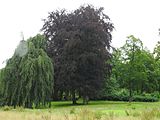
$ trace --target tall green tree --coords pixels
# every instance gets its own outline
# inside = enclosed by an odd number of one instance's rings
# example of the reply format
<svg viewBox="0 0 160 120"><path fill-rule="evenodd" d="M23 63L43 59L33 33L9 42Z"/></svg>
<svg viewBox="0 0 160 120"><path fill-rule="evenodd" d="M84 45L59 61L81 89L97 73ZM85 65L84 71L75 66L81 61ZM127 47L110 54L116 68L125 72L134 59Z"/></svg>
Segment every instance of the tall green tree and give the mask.
<svg viewBox="0 0 160 120"><path fill-rule="evenodd" d="M158 63L154 57L154 55L148 50L143 48L143 44L141 40L138 39L133 36L129 36L127 41L125 45L119 49L115 50L112 54L113 54L112 65L113 63L112 75L112 79L115 79L121 89L125 89L124 88L129 90L129 95L131 98L134 94L151 93L157 91L159 86L158 82L159 74L159 67Z"/></svg>
<svg viewBox="0 0 160 120"><path fill-rule="evenodd" d="M160 92L160 68L159 70L160 66L160 41L158 41L154 49L153 54L156 62L156 66L155 69L156 67L155 72L156 75L158 86L159 84L158 88L159 94Z"/></svg>
<svg viewBox="0 0 160 120"><path fill-rule="evenodd" d="M31 38L26 41L21 41L14 54L8 61L6 66L2 72L3 81L4 85L3 93L4 101L3 105L15 106L33 107L33 104L37 107L41 105L44 106L50 102L51 98L53 83L53 65L51 60L47 55L45 51L45 40L44 36L40 35L34 36L36 37Z"/></svg>
<svg viewBox="0 0 160 120"><path fill-rule="evenodd" d="M132 93L133 93L134 86L136 79L137 75L139 72L137 70L138 66L136 65L138 64L137 61L137 54L141 54L141 50L143 49L143 45L141 40L136 38L132 35L126 38L128 38L128 39L123 47L121 48L122 52L122 57L123 61L126 65L125 71L126 73L124 74L125 78L126 81L128 82L129 96L132 97Z"/></svg>

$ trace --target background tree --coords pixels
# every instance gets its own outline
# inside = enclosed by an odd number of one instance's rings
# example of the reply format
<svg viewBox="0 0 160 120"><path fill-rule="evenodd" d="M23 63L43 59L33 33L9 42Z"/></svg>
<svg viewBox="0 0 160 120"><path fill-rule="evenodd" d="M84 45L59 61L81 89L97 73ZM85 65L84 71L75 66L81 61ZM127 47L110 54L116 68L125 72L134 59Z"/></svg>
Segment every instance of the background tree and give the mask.
<svg viewBox="0 0 160 120"><path fill-rule="evenodd" d="M113 51L112 65L113 67L112 71L112 75L111 77L115 82L119 86L118 91L120 91L120 89L125 89L129 90L129 94L131 98L133 96L136 95L141 95L145 93L152 93L156 91L158 91L159 83L158 84L159 72L158 62L156 62L156 60L153 55L149 50L143 48L143 42L133 36L129 36L127 42L126 40L126 44L122 47Z"/></svg>
<svg viewBox="0 0 160 120"><path fill-rule="evenodd" d="M155 72L158 83L159 87L158 85L158 90L160 93L160 68L159 70L160 66L160 42L159 40L154 49L154 50L153 54L155 59L156 65L155 69L156 67Z"/></svg>
<svg viewBox="0 0 160 120"><path fill-rule="evenodd" d="M134 35L132 35L128 37L128 40L126 40L126 44L121 48L122 50L123 58L125 63L128 64L127 67L128 75L127 75L126 76L126 80L128 81L128 85L130 97L132 97L133 85L134 85L133 81L134 82L136 78L136 66L135 66L137 62L135 61L136 59L136 53L141 51L143 48L143 46L142 41L141 41L133 36ZM126 71L126 75L127 73Z"/></svg>

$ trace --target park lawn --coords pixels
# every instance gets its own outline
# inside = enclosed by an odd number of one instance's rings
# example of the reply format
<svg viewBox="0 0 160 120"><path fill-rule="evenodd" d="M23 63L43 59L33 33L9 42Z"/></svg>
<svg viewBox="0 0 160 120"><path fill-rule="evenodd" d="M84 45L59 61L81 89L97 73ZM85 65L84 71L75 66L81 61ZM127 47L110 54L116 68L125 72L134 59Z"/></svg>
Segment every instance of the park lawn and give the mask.
<svg viewBox="0 0 160 120"><path fill-rule="evenodd" d="M52 102L52 107L49 109L45 108L41 109L22 109L24 108L10 109L5 111L5 108L1 108L0 111L0 120L97 120L99 119L107 116L106 120L148 120L145 118L141 119L143 118L141 117L149 115L152 117L149 120L155 116L154 110L155 112L156 110L156 115L158 112L158 119L157 117L153 120L157 120L160 119L160 114L159 110L160 106L160 102L134 102L130 103L126 102L104 101L92 101L87 105L77 104L79 105L72 105L72 101L65 101L63 102ZM83 119L83 116L87 116L85 117ZM90 116L91 118L87 117ZM150 112L147 111L152 111ZM153 116L151 115L154 114Z"/></svg>
<svg viewBox="0 0 160 120"><path fill-rule="evenodd" d="M92 101L87 105L80 105L82 104L76 105L72 105L72 103L70 102L52 102L52 111L57 112L61 111L61 113L66 112L64 113L69 112L71 111L69 110L75 109L75 111L78 111L82 109L87 109L93 111L107 113L112 111L113 112L118 114L121 113L120 115L122 115L126 113L125 111L128 110L133 111L137 110L138 111L146 110L147 109L151 109L160 108L160 102L134 102L130 103L128 102L106 101Z"/></svg>

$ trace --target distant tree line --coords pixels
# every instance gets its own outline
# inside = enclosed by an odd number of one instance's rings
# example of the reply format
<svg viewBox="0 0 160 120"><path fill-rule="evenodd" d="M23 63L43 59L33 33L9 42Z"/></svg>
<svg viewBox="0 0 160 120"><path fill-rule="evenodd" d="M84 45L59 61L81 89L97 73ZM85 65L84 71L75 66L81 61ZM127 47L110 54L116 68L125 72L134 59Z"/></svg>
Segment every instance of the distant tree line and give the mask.
<svg viewBox="0 0 160 120"><path fill-rule="evenodd" d="M135 98L133 97L135 96L139 96L143 97L144 95L144 100L141 101L146 101L157 101L160 97L160 57L159 59L160 53L160 42L158 42L154 49L153 53L152 53L145 47L144 47L142 42L140 39L136 38L132 35L131 35L129 36L128 36L125 44L121 47L113 50L112 55L112 63L111 61L112 67L112 74L109 81L107 83L105 91L104 90L105 95L103 94L104 96L108 96L112 97L118 95L117 97L124 96L125 98L123 99L128 100ZM147 100L148 97L151 100Z"/></svg>

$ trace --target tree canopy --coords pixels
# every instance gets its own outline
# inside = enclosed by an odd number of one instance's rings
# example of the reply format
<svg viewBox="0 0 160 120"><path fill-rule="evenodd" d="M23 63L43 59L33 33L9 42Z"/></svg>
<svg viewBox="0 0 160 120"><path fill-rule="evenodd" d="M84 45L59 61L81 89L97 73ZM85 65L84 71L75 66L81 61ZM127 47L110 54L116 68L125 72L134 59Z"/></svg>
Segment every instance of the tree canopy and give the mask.
<svg viewBox="0 0 160 120"><path fill-rule="evenodd" d="M112 73L112 79L116 81L115 83L119 85L118 91L121 87L121 89L125 89L129 90L129 95L131 99L134 95L141 95L145 93L153 93L157 91L159 91L159 70L158 49L158 44L156 45L154 53L152 53L148 50L143 47L143 44L141 40L137 38L136 38L132 35L128 37L127 38L125 45L118 49L115 49L112 54L113 54L112 62L113 66Z"/></svg>
<svg viewBox="0 0 160 120"><path fill-rule="evenodd" d="M78 9L70 13L66 13L65 10L53 12L51 12L46 20L42 29L44 33L48 40L47 43L47 52L51 58L53 58L55 65L55 95L59 90L62 93L68 91L72 94L73 102L75 104L75 94L78 94L84 98L84 104L85 100L96 95L97 92L102 88L106 75L109 75L111 68L109 63L106 63L106 61L111 59L111 55L110 51L111 45L110 45L112 38L111 32L114 28L111 22L109 17L103 13L103 8L96 9L92 6L88 5L89 6L82 6Z"/></svg>

